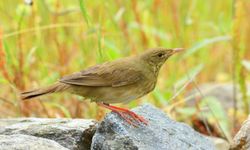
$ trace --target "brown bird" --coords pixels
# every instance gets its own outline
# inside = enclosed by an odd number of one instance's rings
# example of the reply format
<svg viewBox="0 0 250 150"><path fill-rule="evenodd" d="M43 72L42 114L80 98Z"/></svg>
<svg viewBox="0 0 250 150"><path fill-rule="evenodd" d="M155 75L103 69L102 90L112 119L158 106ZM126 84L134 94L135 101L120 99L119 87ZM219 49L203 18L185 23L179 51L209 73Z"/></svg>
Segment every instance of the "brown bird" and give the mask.
<svg viewBox="0 0 250 150"><path fill-rule="evenodd" d="M100 106L107 108L118 114L130 124L135 126L141 122L147 125L147 120L131 111L127 109L109 105L115 103L126 103L130 101L141 97L152 91L155 87L157 80L158 74L161 67L168 58L174 54L183 50L182 48L169 49L165 48L152 48L139 55L123 58L110 62L108 62L98 65L93 66L82 71L71 74L63 77L56 83L48 87L21 93L21 98L24 100L47 94L59 92L67 92L78 95L82 96L86 98L90 99L95 102Z"/></svg>

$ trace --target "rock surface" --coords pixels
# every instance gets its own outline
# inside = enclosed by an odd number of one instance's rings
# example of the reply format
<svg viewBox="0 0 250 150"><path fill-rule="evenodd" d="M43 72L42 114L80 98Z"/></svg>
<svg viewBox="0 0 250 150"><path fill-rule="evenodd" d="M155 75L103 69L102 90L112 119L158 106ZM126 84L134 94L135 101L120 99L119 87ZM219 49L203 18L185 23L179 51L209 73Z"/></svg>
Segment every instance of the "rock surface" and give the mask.
<svg viewBox="0 0 250 150"><path fill-rule="evenodd" d="M210 138L211 142L212 140L216 148L216 150L227 150L231 147L230 146L229 142L228 142L225 140L221 138L215 137L207 136L209 140Z"/></svg>
<svg viewBox="0 0 250 150"><path fill-rule="evenodd" d="M120 118L117 114L111 113L106 116L103 122L99 126L93 138L91 148L93 150L119 150L117 149L134 150L138 149L141 150L175 150L182 149L197 150L195 149L204 150L211 150L215 149L213 143L205 137L195 131L187 125L183 123L179 123L172 120L168 117L160 110L150 105L145 105L135 108L133 111L142 116L149 121L149 125L145 126L143 125L137 128L129 125Z"/></svg>
<svg viewBox="0 0 250 150"><path fill-rule="evenodd" d="M109 113L97 128L97 124L94 120L76 119L53 119L31 118L9 119L0 119L0 150L24 150L28 149L41 150L50 150L54 149L61 150L85 150L89 149L98 150L108 150L123 149L132 150L136 149L145 150L155 150L166 149L170 150L183 149L202 149L206 150L215 149L213 143L205 137L195 131L187 125L173 121L158 109L150 105L143 105L133 110L144 117L149 121L149 126L141 125L140 127L136 128L123 121L117 114Z"/></svg>
<svg viewBox="0 0 250 150"><path fill-rule="evenodd" d="M23 145L27 144L28 147L32 138L35 140L34 138L41 137L35 142L40 142L40 144L45 143L41 139L51 141L47 144L51 145L52 141L57 144L54 146L60 146L64 147L68 149L80 150L90 149L92 137L95 131L96 122L92 120L80 119L58 119L26 118L19 119L0 119L0 135L11 138L12 137L19 136L16 138L20 138L20 135L31 135L28 139L23 141ZM20 145L21 142L17 140L18 143L13 143L13 145ZM2 139L0 142L4 142ZM0 143L1 145L5 143ZM18 147L15 148L19 149Z"/></svg>
<svg viewBox="0 0 250 150"><path fill-rule="evenodd" d="M235 136L231 145L231 150L250 150L250 115L248 118L243 124L241 128Z"/></svg>
<svg viewBox="0 0 250 150"><path fill-rule="evenodd" d="M32 136L20 134L17 134L13 135L0 135L0 149L3 150L70 150L66 148L54 141L42 138L40 138Z"/></svg>
<svg viewBox="0 0 250 150"><path fill-rule="evenodd" d="M229 83L223 83L225 84L217 83L207 83L198 86L199 90L196 88L192 90L187 94L186 98L190 100L186 101L189 106L194 106L197 100L201 100L203 97L211 97L215 98L219 101L220 101L225 110L227 110L234 107L234 89L233 84ZM236 90L236 95L238 99L241 99L241 93L239 89L237 87ZM240 102L242 101L238 101L238 107L243 107L240 105L244 105ZM247 85L247 88L249 94L250 92L250 85ZM201 95L202 92L202 97Z"/></svg>

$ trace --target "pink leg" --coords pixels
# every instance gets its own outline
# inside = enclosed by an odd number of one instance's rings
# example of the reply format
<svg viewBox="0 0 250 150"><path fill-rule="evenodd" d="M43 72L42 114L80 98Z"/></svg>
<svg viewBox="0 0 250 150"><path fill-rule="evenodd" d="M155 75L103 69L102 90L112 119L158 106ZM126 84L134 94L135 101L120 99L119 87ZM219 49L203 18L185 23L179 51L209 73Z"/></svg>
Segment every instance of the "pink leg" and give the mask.
<svg viewBox="0 0 250 150"><path fill-rule="evenodd" d="M127 122L130 124L134 125L132 126L137 126L133 121L132 119L131 121L131 118L138 122L145 123L143 124L148 125L148 121L141 116L140 116L133 112L127 109L118 107L117 106L113 106L109 104L103 103L97 103L98 105L106 108L109 109L118 114ZM129 116L131 117L128 117L124 114L127 114Z"/></svg>

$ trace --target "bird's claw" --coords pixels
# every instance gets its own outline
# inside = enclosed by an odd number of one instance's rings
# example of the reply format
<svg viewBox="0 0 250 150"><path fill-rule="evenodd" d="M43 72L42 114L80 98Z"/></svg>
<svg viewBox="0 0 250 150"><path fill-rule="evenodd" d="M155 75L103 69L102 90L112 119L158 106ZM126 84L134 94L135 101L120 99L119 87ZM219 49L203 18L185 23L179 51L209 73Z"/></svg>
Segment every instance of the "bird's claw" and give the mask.
<svg viewBox="0 0 250 150"><path fill-rule="evenodd" d="M139 115L138 115L132 111L129 110L125 108L121 108L116 106L114 106L104 103L99 103L97 104L101 106L109 109L116 113L122 118L129 124L134 125L132 126L137 127L141 124L140 123L146 124L144 125L148 125L148 121L143 117Z"/></svg>
<svg viewBox="0 0 250 150"><path fill-rule="evenodd" d="M113 110L113 112L117 113L120 117L124 119L127 123L135 127L139 127L140 123L142 123L146 125L148 125L148 121L145 119L143 118L145 117L140 116L135 113L131 111L127 111L123 112L121 111L117 111Z"/></svg>

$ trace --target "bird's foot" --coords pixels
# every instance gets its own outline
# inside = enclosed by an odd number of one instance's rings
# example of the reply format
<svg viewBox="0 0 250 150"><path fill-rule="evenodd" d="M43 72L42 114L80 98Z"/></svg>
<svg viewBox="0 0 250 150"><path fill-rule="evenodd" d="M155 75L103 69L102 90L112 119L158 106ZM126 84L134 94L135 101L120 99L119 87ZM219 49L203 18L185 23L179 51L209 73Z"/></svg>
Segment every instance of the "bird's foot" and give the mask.
<svg viewBox="0 0 250 150"><path fill-rule="evenodd" d="M138 127L138 123L142 123L146 125L148 125L148 121L143 117L139 115L138 115L132 111L128 110L129 109L122 108L115 106L110 105L105 103L98 103L98 105L102 106L111 110L116 113L128 123L136 127Z"/></svg>
<svg viewBox="0 0 250 150"><path fill-rule="evenodd" d="M125 113L120 111L114 110L111 111L116 113L129 124L135 127L138 127L138 123L134 121L136 120L133 119Z"/></svg>

